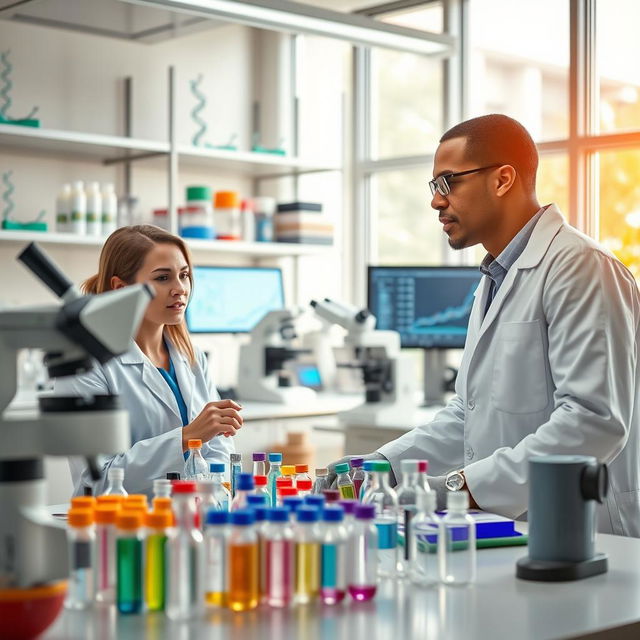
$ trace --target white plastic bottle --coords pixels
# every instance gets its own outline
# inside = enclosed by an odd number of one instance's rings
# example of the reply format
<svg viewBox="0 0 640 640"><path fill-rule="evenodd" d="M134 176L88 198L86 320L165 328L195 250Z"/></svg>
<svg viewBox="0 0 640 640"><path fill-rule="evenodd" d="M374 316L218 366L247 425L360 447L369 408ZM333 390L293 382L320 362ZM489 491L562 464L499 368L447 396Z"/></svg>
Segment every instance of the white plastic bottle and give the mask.
<svg viewBox="0 0 640 640"><path fill-rule="evenodd" d="M112 183L106 183L102 185L102 201L101 224L101 236L109 236L117 228L117 220L118 204L114 186Z"/></svg>
<svg viewBox="0 0 640 640"><path fill-rule="evenodd" d="M475 521L467 512L469 504L469 496L465 491L449 492L447 499L447 512L440 522L440 533L438 543L438 550L441 583L453 585L465 585L475 582L476 568L476 544Z"/></svg>
<svg viewBox="0 0 640 640"><path fill-rule="evenodd" d="M86 234L92 236L99 236L101 232L102 202L102 198L99 182L91 182L87 184L86 195Z"/></svg>
<svg viewBox="0 0 640 640"><path fill-rule="evenodd" d="M64 184L56 199L56 231L60 233L68 233L70 230L71 204L71 184Z"/></svg>
<svg viewBox="0 0 640 640"><path fill-rule="evenodd" d="M86 196L84 188L84 183L81 181L75 181L72 186L70 201L71 202L70 227L69 231L78 235L85 235L86 231L86 209L87 205Z"/></svg>

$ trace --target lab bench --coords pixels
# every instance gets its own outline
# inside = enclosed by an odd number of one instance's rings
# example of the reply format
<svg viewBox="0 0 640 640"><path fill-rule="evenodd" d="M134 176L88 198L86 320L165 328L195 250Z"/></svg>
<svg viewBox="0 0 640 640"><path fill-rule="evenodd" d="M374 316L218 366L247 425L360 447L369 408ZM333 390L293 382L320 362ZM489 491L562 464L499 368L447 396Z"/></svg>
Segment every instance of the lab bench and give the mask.
<svg viewBox="0 0 640 640"><path fill-rule="evenodd" d="M522 581L515 577L515 561L527 553L527 547L508 547L478 550L478 581L471 587L447 587L417 588L406 582L386 580L380 584L376 598L368 603L347 602L333 607L316 604L279 610L262 607L250 612L236 613L226 610L209 610L203 618L186 623L172 623L161 613L121 616L111 607L82 612L65 611L43 637L47 640L135 639L164 640L232 639L323 640L438 640L540 640L550 638L582 638L614 640L640 637L640 540L600 534L595 548L609 555L609 569L607 573L580 581L565 583L541 583Z"/></svg>

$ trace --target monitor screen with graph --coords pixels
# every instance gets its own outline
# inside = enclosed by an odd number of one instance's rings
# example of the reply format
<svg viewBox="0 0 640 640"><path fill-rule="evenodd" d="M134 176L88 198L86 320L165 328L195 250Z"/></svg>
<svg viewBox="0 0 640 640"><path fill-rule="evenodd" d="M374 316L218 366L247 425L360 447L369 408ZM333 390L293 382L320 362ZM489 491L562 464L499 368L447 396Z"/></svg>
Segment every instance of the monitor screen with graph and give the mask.
<svg viewBox="0 0 640 640"><path fill-rule="evenodd" d="M464 348L469 317L474 299L474 293L482 276L478 267L431 267L417 266L395 267L376 266L368 268L368 307L377 319L376 329L396 330L400 333L402 348Z"/></svg>
<svg viewBox="0 0 640 640"><path fill-rule="evenodd" d="M186 312L187 327L191 333L248 333L268 311L284 308L284 295L281 269L275 268L204 266L195 266L193 270L194 284L193 293Z"/></svg>

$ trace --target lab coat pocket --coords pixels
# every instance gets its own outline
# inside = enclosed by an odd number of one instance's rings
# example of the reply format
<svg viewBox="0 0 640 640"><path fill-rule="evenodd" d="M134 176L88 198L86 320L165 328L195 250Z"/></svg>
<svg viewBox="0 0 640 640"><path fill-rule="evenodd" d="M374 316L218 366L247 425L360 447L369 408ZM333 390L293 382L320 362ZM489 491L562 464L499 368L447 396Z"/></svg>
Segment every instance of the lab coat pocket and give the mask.
<svg viewBox="0 0 640 640"><path fill-rule="evenodd" d="M544 410L548 403L548 396L542 336L538 320L523 322L509 322L500 324L497 330L493 370L492 391L492 402L497 410L514 414L525 414L538 412Z"/></svg>

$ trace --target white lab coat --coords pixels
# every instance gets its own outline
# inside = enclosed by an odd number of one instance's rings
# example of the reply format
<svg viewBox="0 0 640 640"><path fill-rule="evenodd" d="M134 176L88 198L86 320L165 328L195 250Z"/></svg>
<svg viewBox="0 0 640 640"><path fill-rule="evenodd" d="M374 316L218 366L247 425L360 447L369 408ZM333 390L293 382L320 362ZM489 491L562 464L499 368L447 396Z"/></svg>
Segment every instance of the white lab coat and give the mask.
<svg viewBox="0 0 640 640"><path fill-rule="evenodd" d="M132 445L129 451L104 459L102 479L93 485L96 493L103 493L107 484L107 470L111 465L124 468L124 487L130 493L144 493L151 496L153 480L173 471L183 473L185 463L182 448L182 420L175 396L158 370L143 353L136 343L132 341L132 346L125 354L116 357L103 365L96 363L92 371L82 375L55 380L54 395L118 394L123 407L129 412ZM192 368L187 358L167 341L179 386L188 411L188 422L192 421L208 402L218 400L219 395L211 379L204 353L196 347L196 363ZM208 462L228 462L230 453L234 451L233 437L217 436L203 444L202 453ZM92 484L83 458L69 458L75 495L81 495L83 486Z"/></svg>
<svg viewBox="0 0 640 640"><path fill-rule="evenodd" d="M526 247L510 269L483 319L490 281L484 276L476 292L463 358L456 383L456 395L431 423L418 427L378 450L389 459L398 478L401 458L429 458L429 475L439 476L463 467L469 490L481 508L513 518L525 515L528 501L528 458L540 454L587 454L609 464L610 483L607 501L598 507L598 529L603 532L640 537L640 478L638 394L638 335L640 319L640 296L633 276L612 254L567 224L556 206L551 204L541 216Z"/></svg>

